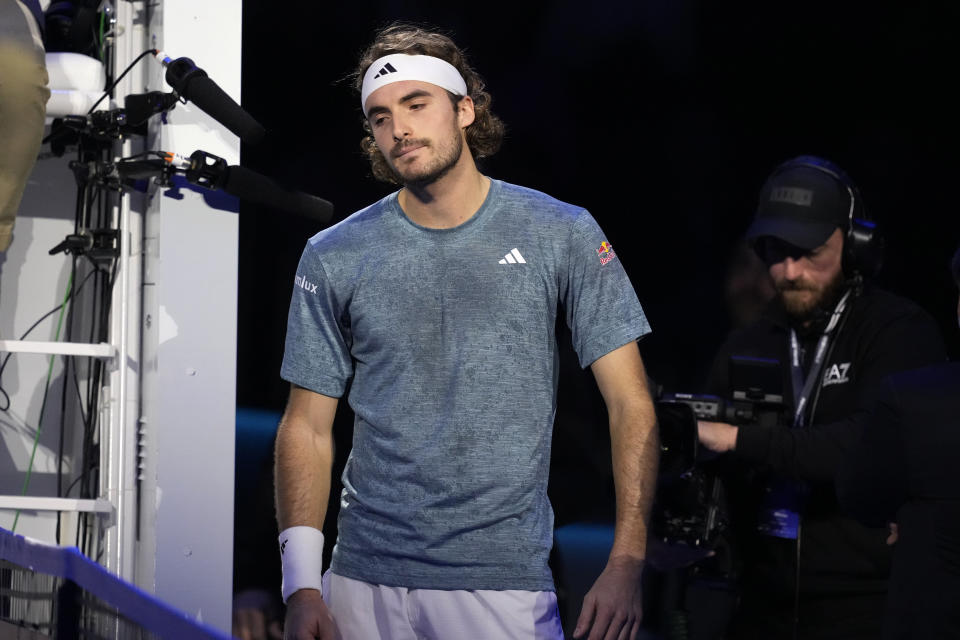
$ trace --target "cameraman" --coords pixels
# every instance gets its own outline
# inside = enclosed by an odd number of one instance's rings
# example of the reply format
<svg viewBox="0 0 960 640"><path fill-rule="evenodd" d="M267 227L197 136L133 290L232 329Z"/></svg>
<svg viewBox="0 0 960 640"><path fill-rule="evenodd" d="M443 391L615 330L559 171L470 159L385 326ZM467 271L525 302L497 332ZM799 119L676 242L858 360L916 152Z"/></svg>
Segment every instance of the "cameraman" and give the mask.
<svg viewBox="0 0 960 640"><path fill-rule="evenodd" d="M957 426L960 391L960 363L954 361L896 374L885 379L853 455L846 459L836 482L840 504L852 515L869 524L896 522L896 539L884 627L884 638L960 638L960 515L960 430ZM960 289L960 249L956 250L951 265L952 277Z"/></svg>
<svg viewBox="0 0 960 640"><path fill-rule="evenodd" d="M840 514L834 491L834 478L843 455L857 441L853 423L866 397L888 373L946 360L945 349L934 321L915 304L871 286L869 279L879 268L879 242L872 224L863 220L862 204L855 186L838 167L820 157L800 156L777 167L762 188L755 218L746 236L768 268L777 293L764 319L730 335L715 360L708 391L718 395L730 394L729 365L731 355L779 360L785 399L792 397L792 405L778 427L699 422L699 441L713 452L729 452L731 474L725 478L739 563L742 568L739 608L734 619L732 638L878 638L891 559L885 528L868 528Z"/></svg>

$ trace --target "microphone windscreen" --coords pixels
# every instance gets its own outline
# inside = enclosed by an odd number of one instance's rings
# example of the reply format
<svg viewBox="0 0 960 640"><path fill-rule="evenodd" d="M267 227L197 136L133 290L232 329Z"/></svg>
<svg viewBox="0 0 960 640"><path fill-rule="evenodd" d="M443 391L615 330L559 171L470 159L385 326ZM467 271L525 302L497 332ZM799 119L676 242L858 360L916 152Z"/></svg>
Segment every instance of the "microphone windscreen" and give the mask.
<svg viewBox="0 0 960 640"><path fill-rule="evenodd" d="M256 144L262 140L266 132L265 128L244 110L212 80L208 76L199 74L187 80L180 94L187 100L196 104L197 106L247 143Z"/></svg>
<svg viewBox="0 0 960 640"><path fill-rule="evenodd" d="M331 220L333 213L333 204L326 200L303 192L286 189L272 179L238 165L232 165L227 168L222 190L241 199L284 210L326 224Z"/></svg>

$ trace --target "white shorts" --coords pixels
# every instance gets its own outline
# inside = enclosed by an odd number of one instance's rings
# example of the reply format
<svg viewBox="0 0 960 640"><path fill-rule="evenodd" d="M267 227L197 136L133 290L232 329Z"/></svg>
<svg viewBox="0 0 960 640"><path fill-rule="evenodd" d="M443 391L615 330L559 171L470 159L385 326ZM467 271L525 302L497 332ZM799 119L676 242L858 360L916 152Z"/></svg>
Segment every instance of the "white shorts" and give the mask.
<svg viewBox="0 0 960 640"><path fill-rule="evenodd" d="M323 597L334 619L338 640L564 640L555 593L550 591L496 590L452 590L411 589L373 584L337 575L328 570L323 577Z"/></svg>

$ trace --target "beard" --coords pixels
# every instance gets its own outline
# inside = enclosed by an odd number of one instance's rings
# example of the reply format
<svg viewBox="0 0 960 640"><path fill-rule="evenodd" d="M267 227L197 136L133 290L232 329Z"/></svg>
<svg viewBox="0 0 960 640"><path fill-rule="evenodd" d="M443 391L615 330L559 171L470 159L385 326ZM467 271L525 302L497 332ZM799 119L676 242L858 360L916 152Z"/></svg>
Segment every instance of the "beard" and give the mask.
<svg viewBox="0 0 960 640"><path fill-rule="evenodd" d="M829 316L846 287L846 281L841 270L834 278L825 285L821 287L804 280L788 281L776 282L777 298L793 324L800 325L805 325Z"/></svg>
<svg viewBox="0 0 960 640"><path fill-rule="evenodd" d="M459 129L454 127L453 134L448 141L435 144L426 139L411 140L405 141L394 146L389 155L391 160L389 164L399 182L406 185L416 187L423 187L435 182L447 174L458 163L463 151L463 139ZM403 150L415 146L423 146L426 150L435 150L435 156L430 160L417 168L398 166L396 162L398 156Z"/></svg>

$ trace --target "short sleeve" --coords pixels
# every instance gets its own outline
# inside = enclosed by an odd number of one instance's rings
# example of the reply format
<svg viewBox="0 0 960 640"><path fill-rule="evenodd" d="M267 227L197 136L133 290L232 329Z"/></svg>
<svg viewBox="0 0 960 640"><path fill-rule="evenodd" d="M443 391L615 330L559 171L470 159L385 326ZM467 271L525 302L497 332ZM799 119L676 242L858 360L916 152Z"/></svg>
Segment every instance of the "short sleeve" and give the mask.
<svg viewBox="0 0 960 640"><path fill-rule="evenodd" d="M281 377L294 384L331 397L341 397L353 372L352 358L350 354L349 331L342 319L346 316L341 298L328 278L314 246L308 243L301 257L295 278L288 318Z"/></svg>
<svg viewBox="0 0 960 640"><path fill-rule="evenodd" d="M633 287L613 247L591 215L583 210L572 225L569 239L565 282L560 283L568 326L571 330L574 347L582 367L587 367L600 357L650 332L650 327Z"/></svg>

